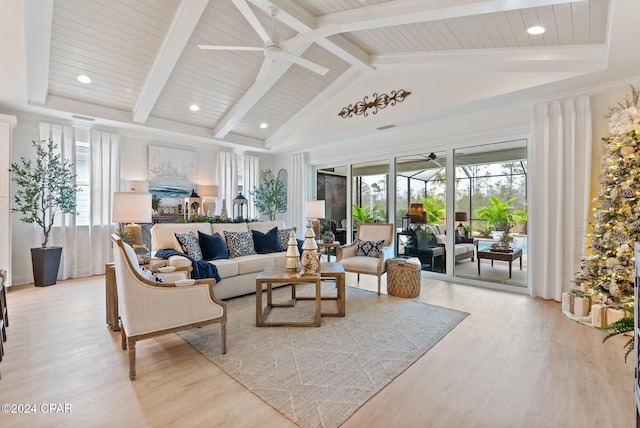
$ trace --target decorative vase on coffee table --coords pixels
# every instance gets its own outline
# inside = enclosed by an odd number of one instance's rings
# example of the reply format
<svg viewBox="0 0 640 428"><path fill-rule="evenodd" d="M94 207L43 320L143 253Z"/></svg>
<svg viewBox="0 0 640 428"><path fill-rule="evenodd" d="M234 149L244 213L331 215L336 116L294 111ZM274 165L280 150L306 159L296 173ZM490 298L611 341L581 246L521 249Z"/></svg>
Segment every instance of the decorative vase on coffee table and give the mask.
<svg viewBox="0 0 640 428"><path fill-rule="evenodd" d="M288 270L293 272L297 271L300 267L300 255L298 249L294 231L292 230L289 235L289 237L286 255L286 266Z"/></svg>
<svg viewBox="0 0 640 428"><path fill-rule="evenodd" d="M319 275L321 266L320 263L320 256L317 251L317 244L311 221L308 221L305 235L305 239L302 248L303 252L301 262L302 267L301 272L302 275Z"/></svg>

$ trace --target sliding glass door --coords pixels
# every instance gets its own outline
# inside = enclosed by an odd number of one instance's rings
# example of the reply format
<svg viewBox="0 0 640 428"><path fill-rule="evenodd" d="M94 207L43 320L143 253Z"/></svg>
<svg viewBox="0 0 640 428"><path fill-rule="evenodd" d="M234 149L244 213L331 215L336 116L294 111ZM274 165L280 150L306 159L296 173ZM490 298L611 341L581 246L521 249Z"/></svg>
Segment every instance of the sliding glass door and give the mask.
<svg viewBox="0 0 640 428"><path fill-rule="evenodd" d="M517 140L454 150L455 175L455 202L456 224L461 239L473 242L475 249L475 259L456 259L454 276L527 287L527 173L526 140Z"/></svg>
<svg viewBox="0 0 640 428"><path fill-rule="evenodd" d="M446 272L446 166L446 152L433 152L401 157L396 159L396 228L397 232L396 241L396 255L406 257L417 257L420 261L423 270L440 273Z"/></svg>

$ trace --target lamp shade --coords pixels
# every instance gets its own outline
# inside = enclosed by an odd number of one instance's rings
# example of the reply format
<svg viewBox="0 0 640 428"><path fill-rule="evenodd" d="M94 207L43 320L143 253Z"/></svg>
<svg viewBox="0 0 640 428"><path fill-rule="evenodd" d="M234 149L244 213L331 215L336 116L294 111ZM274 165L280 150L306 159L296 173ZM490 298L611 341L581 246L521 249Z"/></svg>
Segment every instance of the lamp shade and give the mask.
<svg viewBox="0 0 640 428"><path fill-rule="evenodd" d="M310 201L306 201L305 213L305 217L313 219L325 218L325 200L312 200Z"/></svg>
<svg viewBox="0 0 640 428"><path fill-rule="evenodd" d="M218 187L214 185L198 185L197 192L200 196L207 197L214 197L218 195Z"/></svg>
<svg viewBox="0 0 640 428"><path fill-rule="evenodd" d="M151 223L152 219L151 199L152 197L150 193L126 192L115 192L113 198L113 204L112 221L120 223Z"/></svg>
<svg viewBox="0 0 640 428"><path fill-rule="evenodd" d="M468 221L468 219L467 212L455 212L455 221L464 222Z"/></svg>

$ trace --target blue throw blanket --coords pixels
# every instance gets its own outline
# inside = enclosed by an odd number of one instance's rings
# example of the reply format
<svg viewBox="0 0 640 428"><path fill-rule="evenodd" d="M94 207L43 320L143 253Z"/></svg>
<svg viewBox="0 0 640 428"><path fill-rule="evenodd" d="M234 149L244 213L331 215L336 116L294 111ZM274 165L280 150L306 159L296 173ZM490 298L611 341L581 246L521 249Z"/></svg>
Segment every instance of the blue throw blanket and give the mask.
<svg viewBox="0 0 640 428"><path fill-rule="evenodd" d="M155 252L155 257L164 259L168 259L170 256L177 255L188 258L192 263L191 279L197 279L214 278L219 284L221 278L215 265L204 260L196 260L184 253L179 252L173 249L162 249Z"/></svg>

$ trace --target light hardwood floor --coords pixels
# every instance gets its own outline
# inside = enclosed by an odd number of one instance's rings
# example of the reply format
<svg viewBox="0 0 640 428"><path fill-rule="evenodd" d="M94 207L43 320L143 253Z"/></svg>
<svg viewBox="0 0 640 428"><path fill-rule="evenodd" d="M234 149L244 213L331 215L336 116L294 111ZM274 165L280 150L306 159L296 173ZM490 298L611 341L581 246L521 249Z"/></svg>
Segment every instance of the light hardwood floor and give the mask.
<svg viewBox="0 0 640 428"><path fill-rule="evenodd" d="M619 337L602 344L603 332L572 322L562 314L559 303L519 295L423 278L419 300L468 312L472 314L426 354L356 412L342 427L631 427L634 418L633 395L633 364L622 361L625 338ZM10 323L6 353L0 365L0 403L36 405L36 414L0 414L0 427L134 427L157 426L196 427L291 427L296 426L224 373L175 334L137 343L137 380L129 381L127 353L120 349L120 335L106 328L104 303L104 276L65 281L50 287L16 286L8 289ZM43 413L42 404L71 405L71 413ZM361 276L360 287L376 290L376 277ZM356 285L356 275L347 274L347 285Z"/></svg>

